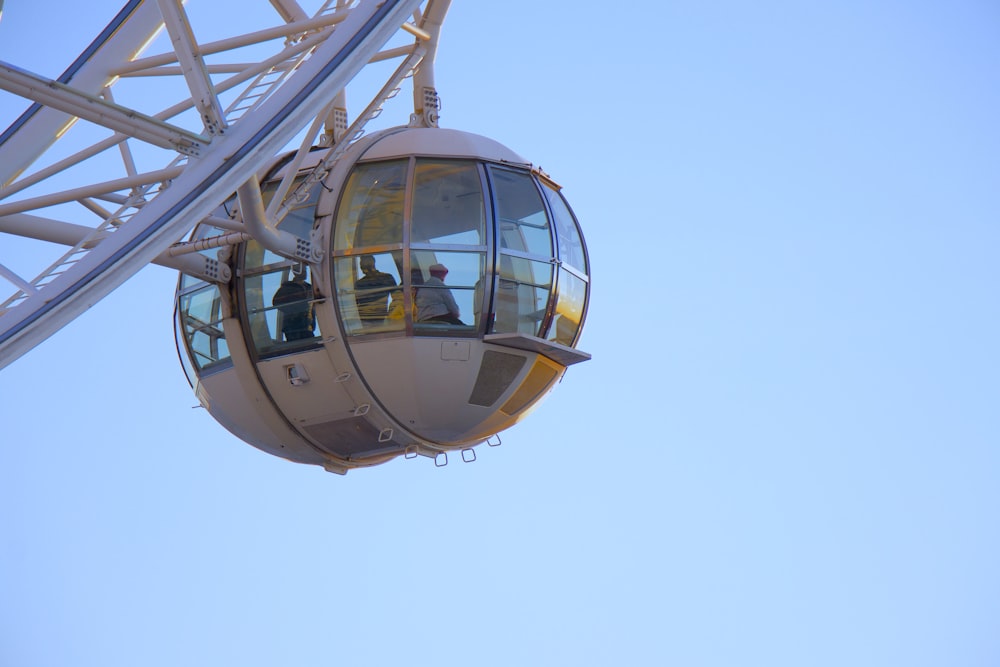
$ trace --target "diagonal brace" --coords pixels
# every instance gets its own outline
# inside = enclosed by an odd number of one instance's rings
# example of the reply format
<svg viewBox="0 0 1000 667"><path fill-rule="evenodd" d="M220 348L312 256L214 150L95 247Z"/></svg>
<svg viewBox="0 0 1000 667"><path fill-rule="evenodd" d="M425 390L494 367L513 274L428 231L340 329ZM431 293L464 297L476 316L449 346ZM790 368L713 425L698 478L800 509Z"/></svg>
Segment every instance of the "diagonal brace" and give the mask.
<svg viewBox="0 0 1000 667"><path fill-rule="evenodd" d="M222 108L214 89L209 73L187 17L179 0L157 0L164 21L185 79L192 95L192 99L202 118L205 128L209 135L221 134L227 126Z"/></svg>
<svg viewBox="0 0 1000 667"><path fill-rule="evenodd" d="M186 155L198 157L204 145L210 143L208 138L160 121L136 111L104 100L98 97L78 91L62 83L36 75L5 62L0 62L0 88L9 92L124 134L169 150L174 150Z"/></svg>

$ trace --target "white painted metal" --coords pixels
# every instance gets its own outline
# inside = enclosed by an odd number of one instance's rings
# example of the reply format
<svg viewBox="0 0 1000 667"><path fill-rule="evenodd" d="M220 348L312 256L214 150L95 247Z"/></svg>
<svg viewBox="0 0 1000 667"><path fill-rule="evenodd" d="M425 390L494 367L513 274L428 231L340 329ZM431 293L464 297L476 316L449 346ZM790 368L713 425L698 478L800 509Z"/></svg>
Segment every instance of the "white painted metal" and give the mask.
<svg viewBox="0 0 1000 667"><path fill-rule="evenodd" d="M93 228L26 214L14 214L0 218L0 232L32 239L40 240L67 246L97 245L106 236L106 232L96 233ZM200 255L184 256L184 252L174 252L174 246L153 259L150 263L182 271L206 280L228 280L231 274L228 266ZM26 293L31 294L39 289L0 264L0 274ZM236 232L232 243L241 242L251 237L247 234ZM210 220L221 225L229 222L214 219ZM206 268L206 260L211 264L211 268Z"/></svg>
<svg viewBox="0 0 1000 667"><path fill-rule="evenodd" d="M450 5L451 0L433 0L433 11L428 11L421 26L427 34L426 42L428 51L424 59L425 66L420 68L414 76L413 94L414 98L414 116L420 118L426 127L438 127L438 113L440 109L440 102L436 90L433 65L436 55L436 50L444 18Z"/></svg>
<svg viewBox="0 0 1000 667"><path fill-rule="evenodd" d="M378 52L412 15L420 25L411 33L435 35L434 18L448 3L416 0L359 0L349 11L321 12L309 20L295 2L271 1L292 24L199 47L176 0L131 0L115 20L56 84L38 88L38 77L27 76L30 89L19 92L50 106L33 106L0 139L0 209L0 231L13 233L15 216L58 203L93 197L122 203L117 211L104 212L104 220L49 272L29 281L5 267L0 274L20 290L0 308L0 368L13 361L80 314L149 262L175 263L180 259L166 249L273 158L300 129L329 113L330 104L367 62L413 53L413 47L398 47ZM43 187L46 179L74 167L131 137L190 153L192 137L207 138L198 159L174 158L174 164L156 172L138 173L131 149L121 146L125 177L79 187L62 196L55 191L14 202L8 198L29 188ZM193 105L185 100L164 111L134 115L138 122L126 123L119 111L134 112L114 103L106 87L121 75L165 74L170 62L178 62L210 133L232 123L221 135L200 137L201 131L165 122ZM17 180L48 148L50 137L61 135L73 121L67 112L83 117L87 108L98 110L95 121L119 132L67 158ZM264 32L291 36L278 54L250 65L204 66L202 55L265 39ZM275 71L274 83L240 108L227 108L228 118L217 110L220 94ZM168 8L176 52L160 58L137 59L139 47L149 42L164 23L157 4ZM50 227L27 235L63 243L67 228ZM207 275L194 264L205 262L201 255L185 255L185 271ZM237 74L212 86L211 71L233 71ZM100 213L104 208L85 200L88 209ZM19 77L15 74L2 78L9 82ZM337 2L338 11L349 3Z"/></svg>
<svg viewBox="0 0 1000 667"><path fill-rule="evenodd" d="M0 204L0 216L12 215L62 203L73 202L85 197L94 197L124 189L137 187L149 184L170 181L183 173L183 169L176 166L154 172L115 180L96 183L69 190L58 191L50 194L6 204Z"/></svg>
<svg viewBox="0 0 1000 667"><path fill-rule="evenodd" d="M98 36L87 50L59 79L61 83L70 85L77 91L97 95L114 80L113 67L119 63L128 61L134 54L137 46L148 42L159 31L162 24L155 4L138 0L130 0L103 32ZM5 196L4 190L14 178L32 164L75 119L56 109L36 105L32 105L11 128L16 131L0 138L0 148L4 157L0 162L0 193Z"/></svg>
<svg viewBox="0 0 1000 667"><path fill-rule="evenodd" d="M126 108L105 101L96 96L75 90L67 85L38 76L7 64L0 63L0 88L73 116L87 120L108 128L164 148L176 150L188 155L198 156L202 144L209 142L207 137L192 133Z"/></svg>
<svg viewBox="0 0 1000 667"><path fill-rule="evenodd" d="M269 0L284 25L201 44L180 0L130 0L123 11L57 82L0 62L0 87L36 102L0 139L0 232L71 247L66 254L30 280L0 262L0 277L18 290L0 304L0 369L32 348L151 262L182 270L176 313L180 348L193 354L186 368L200 403L231 432L266 452L340 473L403 456L425 455L446 464L448 451L460 451L464 462L476 459L473 447L523 418L555 386L568 365L590 357L572 348L523 333L489 334L488 317L494 261L481 259L475 329L448 332L404 314L403 329L345 330L343 312L357 320L361 305L354 277L337 277L334 270L355 261L330 252L336 202L355 159L408 160L411 167L429 156L485 161L478 169L485 179L497 163L531 168L522 157L491 139L437 127L440 104L432 73L436 44L450 0L326 0L311 18L296 0ZM302 338L282 293L292 265L266 255L262 266L244 259L262 247L300 263L293 272L313 282L306 295L322 334ZM130 108L111 83L154 77L179 77L183 99L164 110ZM352 122L348 121L345 88L366 65L391 59L402 61ZM408 121L363 138L366 125L413 75L413 111ZM111 130L69 157L45 162L50 137L61 135L78 117L89 130ZM301 238L278 226L288 212L316 213L311 238ZM139 59L140 49L165 26L170 52ZM255 49L249 62L206 62L206 57L248 47ZM213 315L205 321L188 305L214 294ZM58 218L78 203L94 227ZM109 152L121 174L86 167ZM216 228L185 243L178 240L200 221ZM412 275L413 260L406 240L398 276ZM252 325L261 316L274 319L277 337ZM207 353L191 344L191 335L208 336L214 351ZM548 331L534 295L538 336ZM256 50L275 38L284 40L264 57ZM407 289L403 307L409 312L416 290ZM475 251L488 258L492 241ZM416 282L399 280L399 293ZM84 171L83 180L61 180ZM260 188L266 176L268 205ZM419 252L433 252L430 241Z"/></svg>
<svg viewBox="0 0 1000 667"><path fill-rule="evenodd" d="M260 189L260 184L255 175L248 180L240 185L237 190L240 212L248 232L265 247L286 257L297 258L298 252L296 245L297 236L277 230L273 225L268 224L267 217ZM301 259L312 261L311 253Z"/></svg>
<svg viewBox="0 0 1000 667"><path fill-rule="evenodd" d="M189 22L179 0L157 0L167 30L170 35L183 75L192 93L191 97L200 113L207 133L211 135L221 134L227 126L226 120Z"/></svg>

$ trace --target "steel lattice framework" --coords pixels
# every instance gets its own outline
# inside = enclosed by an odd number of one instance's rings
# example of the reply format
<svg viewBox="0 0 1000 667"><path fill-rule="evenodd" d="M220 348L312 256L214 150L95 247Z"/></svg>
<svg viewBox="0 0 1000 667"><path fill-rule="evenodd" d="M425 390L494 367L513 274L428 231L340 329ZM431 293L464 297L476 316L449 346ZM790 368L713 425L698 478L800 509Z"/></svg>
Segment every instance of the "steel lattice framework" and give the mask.
<svg viewBox="0 0 1000 667"><path fill-rule="evenodd" d="M179 241L200 221L205 220L227 196L239 191L241 201L261 202L257 172L291 145L300 161L314 144L344 148L357 138L407 76L413 76L414 102L410 125L436 126L439 105L431 66L448 0L329 0L310 14L295 0L270 0L275 24L260 30L199 43L190 16L179 0L130 0L83 54L55 81L0 61L0 88L29 100L30 106L0 137L0 232L69 248L39 270L14 270L0 249L0 284L14 287L10 295L0 292L0 368L18 358L112 291L149 262L166 265L209 280L228 281L228 267L195 251L204 248ZM319 239L301 239L275 228L287 209L304 193L300 190L320 180L340 151L334 150L302 186L282 185L268 208L244 206L242 220L211 220L229 233L210 242L220 246L254 238L287 257L314 259ZM354 119L348 118L344 94L349 83L363 77L376 78L375 92ZM146 107L162 95L126 94L131 85L177 80L178 99L170 106ZM79 210L85 210L92 224L79 223ZM70 153L60 147L71 138L75 139ZM79 134L92 138L80 145Z"/></svg>

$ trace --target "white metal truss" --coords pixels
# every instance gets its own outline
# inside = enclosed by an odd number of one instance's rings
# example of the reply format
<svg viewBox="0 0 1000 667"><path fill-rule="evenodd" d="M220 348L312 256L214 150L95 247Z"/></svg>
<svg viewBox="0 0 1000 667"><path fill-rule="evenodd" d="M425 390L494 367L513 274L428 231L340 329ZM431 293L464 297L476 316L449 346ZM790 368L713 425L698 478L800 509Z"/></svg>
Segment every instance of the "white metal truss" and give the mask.
<svg viewBox="0 0 1000 667"><path fill-rule="evenodd" d="M414 74L414 110L410 124L436 125L438 104L431 67L439 29L450 0L328 0L309 14L297 0L270 0L276 23L261 30L200 43L181 0L129 0L112 22L58 80L50 80L10 63L0 63L0 88L25 98L32 104L0 137L0 236L7 234L70 247L51 263L28 274L12 268L0 245L0 284L14 290L9 297L0 292L0 368L15 360L101 299L148 263L159 263L212 280L229 280L228 267L195 251L256 238L277 252L304 260L316 259L312 240L295 238L275 227L302 191L319 181L332 162L397 91L402 79ZM296 190L283 182L267 210L262 205L256 174L300 134L293 164L302 160L312 145L334 145L334 150ZM371 99L348 128L344 100L347 85L387 60L399 62ZM228 234L189 245L178 241L236 191L254 205L244 208L243 219L210 220ZM149 108L142 93L126 97L130 84L166 80L183 81L176 104ZM73 143L72 154L54 151L84 125L87 141ZM251 0L228 0L238 12ZM144 56L146 45L162 52ZM118 174L109 173L109 164L117 165Z"/></svg>

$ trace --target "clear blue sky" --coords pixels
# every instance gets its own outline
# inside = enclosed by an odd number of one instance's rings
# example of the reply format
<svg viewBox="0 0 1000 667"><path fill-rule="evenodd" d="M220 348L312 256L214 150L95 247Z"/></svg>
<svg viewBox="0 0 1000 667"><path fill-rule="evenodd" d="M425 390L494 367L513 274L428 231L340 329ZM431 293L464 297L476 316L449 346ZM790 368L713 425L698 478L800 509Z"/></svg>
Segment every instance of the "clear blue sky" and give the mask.
<svg viewBox="0 0 1000 667"><path fill-rule="evenodd" d="M3 455L0 467L0 666L21 667L410 665L981 666L1000 665L1000 265L1000 8L995 2L566 2L453 0L437 62L443 125L491 135L545 168L561 184L585 227L593 262L594 298L581 347L595 359L574 368L538 412L469 464L403 460L340 477L265 455L234 438L198 408L176 360L170 323L174 274L153 266L0 374ZM0 27L0 59L56 76L119 8L107 0L75 5L8 0ZM4 127L23 106L0 95ZM219 2L218 11L252 12L250 3Z"/></svg>

